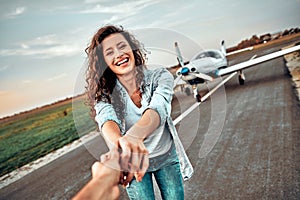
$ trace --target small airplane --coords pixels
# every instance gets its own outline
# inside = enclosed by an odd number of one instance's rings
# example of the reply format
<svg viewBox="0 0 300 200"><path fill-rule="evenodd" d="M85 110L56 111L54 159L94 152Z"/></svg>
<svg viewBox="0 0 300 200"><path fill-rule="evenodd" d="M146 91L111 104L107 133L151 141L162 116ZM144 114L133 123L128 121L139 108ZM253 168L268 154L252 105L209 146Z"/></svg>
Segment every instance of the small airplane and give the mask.
<svg viewBox="0 0 300 200"><path fill-rule="evenodd" d="M230 74L233 76L239 72L238 79L240 85L244 85L245 81L245 75L243 72L244 69L248 68L260 63L291 53L295 51L300 50L300 45L295 46L269 54L256 58L256 54L249 60L229 67L228 62L226 57L226 53L225 42L221 41L221 50L208 50L200 52L191 59L189 63L184 63L179 47L177 42L175 42L175 49L180 67L176 72L177 77L174 82L174 89L180 79L193 86L194 98L199 102L204 100L199 93L197 85L199 84L206 83L214 80L214 78ZM245 49L246 50L252 50L254 47Z"/></svg>

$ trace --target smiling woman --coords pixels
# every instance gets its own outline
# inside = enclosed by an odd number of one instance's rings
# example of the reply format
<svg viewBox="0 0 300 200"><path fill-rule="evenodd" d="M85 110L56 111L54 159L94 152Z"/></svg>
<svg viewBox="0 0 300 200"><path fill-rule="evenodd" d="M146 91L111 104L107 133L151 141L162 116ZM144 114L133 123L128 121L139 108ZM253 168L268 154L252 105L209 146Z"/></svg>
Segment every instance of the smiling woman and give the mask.
<svg viewBox="0 0 300 200"><path fill-rule="evenodd" d="M90 45L86 50L88 57L88 68L86 72L87 91L88 103L91 108L91 116L96 121L107 144L110 149L116 147L120 149L120 163L122 172L120 179L120 183L127 187L127 193L131 199L155 199L153 187L152 176L154 176L164 199L184 199L183 179L187 180L193 175L193 169L186 155L171 118L171 103L173 95L173 76L164 68L157 68L153 70L146 69L145 58L145 52L140 43L128 32L119 27L111 26L106 26L99 29L93 38Z"/></svg>
<svg viewBox="0 0 300 200"><path fill-rule="evenodd" d="M87 71L87 75L86 80L87 84L87 88L88 103L91 107L91 117L94 118L95 116L95 108L94 110L95 101L103 101L111 103L112 100L109 94L112 94L116 83L117 76L113 69L118 70L114 65L114 61L111 55L116 53L116 51L123 51L128 52L128 46L131 50L131 53L127 53L126 58L131 59L130 62L137 66L136 69L137 74L136 75L136 85L139 85L143 78L142 68L144 67L144 57L145 53L141 47L141 45L133 36L119 28L113 26L109 26L99 30L93 38L91 44L86 50L88 55L89 63L89 67ZM125 105L121 102L116 101L113 103L118 104L118 110L117 114L121 117ZM111 44L110 46L108 39L111 37L106 38L107 36L115 35L111 33L121 33L121 34L111 38L111 42L115 42L115 45ZM121 99L120 93L114 93L116 99ZM102 44L100 41L106 39L106 43ZM117 39L121 39L119 44ZM126 49L124 49L124 45L127 45ZM119 57L117 62L121 61ZM125 58L125 55L122 57Z"/></svg>

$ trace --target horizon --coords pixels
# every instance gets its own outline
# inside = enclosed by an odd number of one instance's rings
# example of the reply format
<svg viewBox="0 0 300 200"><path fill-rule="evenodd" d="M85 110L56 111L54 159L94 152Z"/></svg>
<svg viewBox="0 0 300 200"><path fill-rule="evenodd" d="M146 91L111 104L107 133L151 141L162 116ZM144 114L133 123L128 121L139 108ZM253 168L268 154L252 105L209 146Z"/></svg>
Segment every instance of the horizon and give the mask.
<svg viewBox="0 0 300 200"><path fill-rule="evenodd" d="M84 95L84 93L80 93L82 94L73 94L73 96L66 96L59 99L53 100L55 101L48 102L44 104L38 105L34 107L26 109L27 110L22 110L16 113L12 113L11 115L4 116L0 116L0 120L12 117L25 113L33 111L37 109L41 109L41 108L49 106L62 102L66 101L71 100L74 98L78 97L82 95ZM269 33L272 35L273 34L281 33L288 29L284 29L286 30L278 31L273 33ZM234 47L238 47L236 46L240 43L237 43L237 44L233 46L227 47L227 49ZM240 42L244 40L250 39L253 35L251 37L243 39ZM261 35L256 35L259 36ZM267 32L266 34L268 34ZM263 33L262 35L264 35ZM172 65L171 67L173 67Z"/></svg>
<svg viewBox="0 0 300 200"><path fill-rule="evenodd" d="M36 1L30 2L13 0L8 2L1 3L0 14L1 37L0 62L0 95L1 99L0 118L11 116L53 103L75 95L76 83L81 69L84 65L85 59L84 50L95 31L104 24L122 25L125 29L130 31L140 29L155 28L168 29L179 33L192 40L203 48L219 48L220 41L224 39L227 48L236 45L241 41L255 35L280 32L288 29L300 27L299 20L300 16L299 12L300 4L299 0L267 0L262 2L258 0L249 1L220 0L206 1L176 2L168 0L160 1L156 0L120 1L111 2L106 0L70 0L66 2L54 1L50 2ZM164 54L159 57L155 57L157 63L170 66L177 64L176 56L166 59ZM188 59L194 54L196 50L186 49L183 55ZM163 42L164 38L156 38L158 42Z"/></svg>

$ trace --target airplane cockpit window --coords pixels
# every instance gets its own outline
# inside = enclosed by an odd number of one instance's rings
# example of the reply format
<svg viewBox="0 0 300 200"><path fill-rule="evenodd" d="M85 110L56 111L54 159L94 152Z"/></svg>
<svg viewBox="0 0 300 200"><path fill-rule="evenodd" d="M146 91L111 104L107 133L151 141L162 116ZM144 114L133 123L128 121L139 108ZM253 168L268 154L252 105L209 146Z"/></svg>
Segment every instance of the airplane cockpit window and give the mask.
<svg viewBox="0 0 300 200"><path fill-rule="evenodd" d="M209 53L208 51L209 57L212 57L218 59L222 57L216 52L212 51L211 51Z"/></svg>
<svg viewBox="0 0 300 200"><path fill-rule="evenodd" d="M212 51L209 51L201 53L194 58L196 59L200 59L208 57L219 59L222 57L216 52Z"/></svg>
<svg viewBox="0 0 300 200"><path fill-rule="evenodd" d="M208 52L204 52L202 53L198 55L197 55L195 59L199 59L207 57L209 57Z"/></svg>

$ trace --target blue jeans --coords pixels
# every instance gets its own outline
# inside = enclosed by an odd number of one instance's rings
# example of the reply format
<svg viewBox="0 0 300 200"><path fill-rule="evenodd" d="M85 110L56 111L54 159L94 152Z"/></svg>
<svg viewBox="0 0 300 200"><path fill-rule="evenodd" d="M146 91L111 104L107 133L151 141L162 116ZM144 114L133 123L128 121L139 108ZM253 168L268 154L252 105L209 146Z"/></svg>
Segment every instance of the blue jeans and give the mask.
<svg viewBox="0 0 300 200"><path fill-rule="evenodd" d="M137 182L134 178L126 190L128 195L131 200L155 200L154 188L153 187L152 177L154 176L158 185L163 200L184 200L184 191L183 182L180 170L180 165L177 159L177 161L163 167L155 171L147 172L146 173L141 182Z"/></svg>

